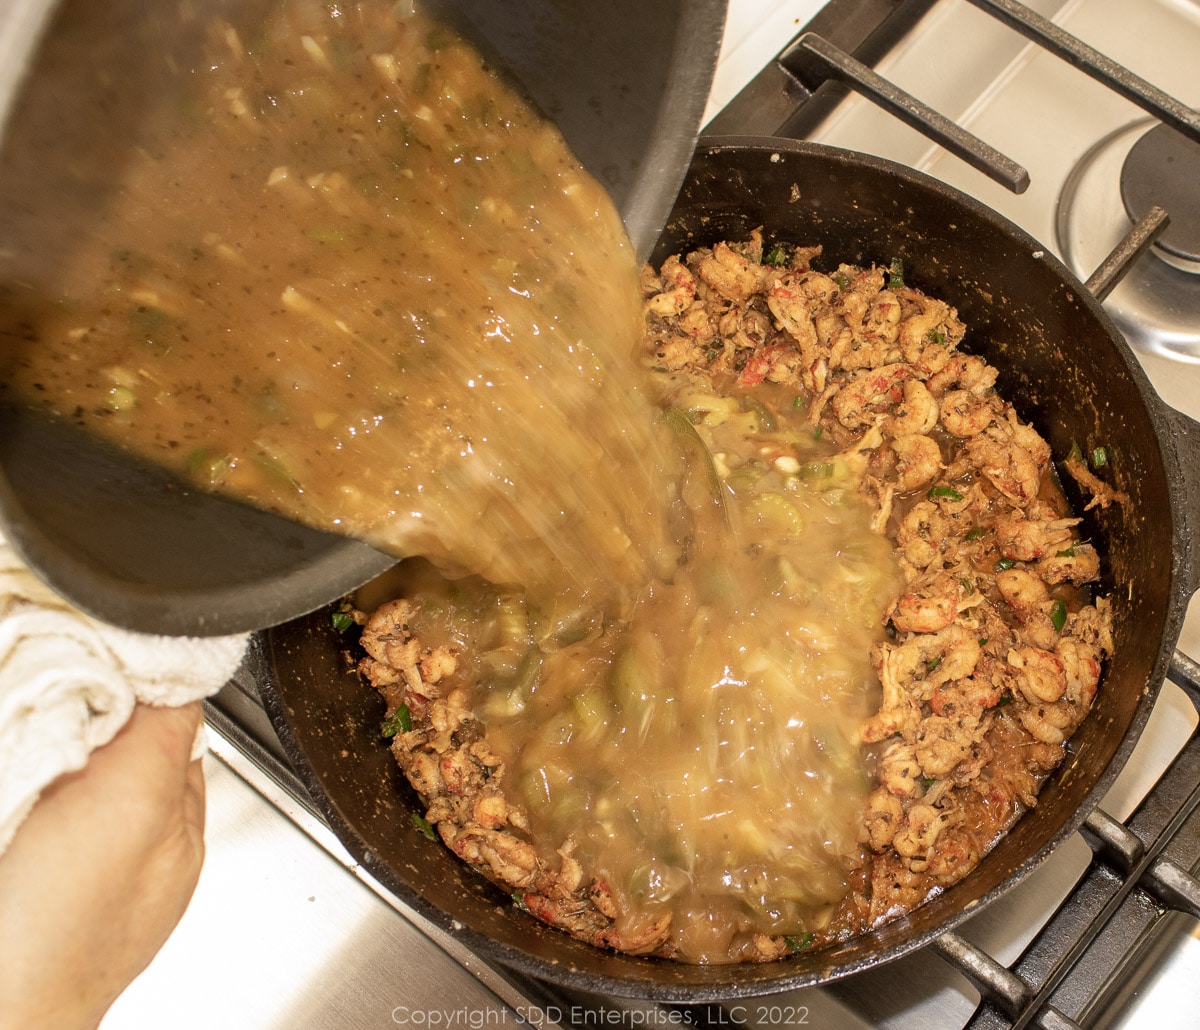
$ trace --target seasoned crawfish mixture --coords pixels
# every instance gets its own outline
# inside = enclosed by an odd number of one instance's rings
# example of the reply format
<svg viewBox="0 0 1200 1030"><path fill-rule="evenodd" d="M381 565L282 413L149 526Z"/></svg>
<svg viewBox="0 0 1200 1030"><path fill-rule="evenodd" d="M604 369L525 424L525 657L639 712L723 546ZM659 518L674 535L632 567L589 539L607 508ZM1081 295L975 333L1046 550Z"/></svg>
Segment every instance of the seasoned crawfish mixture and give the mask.
<svg viewBox="0 0 1200 1030"><path fill-rule="evenodd" d="M1109 602L1086 592L1101 572L1095 547L1081 538L1054 477L1049 446L996 391L996 369L958 348L967 330L952 307L905 285L900 266L817 270L821 248L771 247L756 233L745 243L719 243L644 271L645 363L690 463L680 479L689 543L677 582L658 590L641 621L655 632L623 631L558 618L549 629L499 590L477 603L469 619L491 628L464 635L459 600L422 601L423 585L367 614L347 605L345 614L362 624L360 673L384 695L393 753L427 808L421 823L534 916L596 946L696 962L767 961L862 932L901 915L964 877L1036 797L1095 698L1102 662L1113 648ZM1063 465L1099 506L1126 501L1073 453ZM637 757L663 767L685 787L651 796L637 785ZM697 698L732 691L693 721L689 699L665 695L690 676L700 677ZM753 728L761 740L739 738L738 691L771 715ZM724 648L725 679L694 669L709 640ZM742 794L723 794L720 785L745 773L764 751L770 758ZM554 771L567 740L597 786L583 791L581 770ZM569 675L580 684L549 708L537 707L550 682ZM737 621L747 609L772 629L764 643ZM645 856L622 867L603 843ZM823 536L830 524L848 527L853 539ZM837 550L839 564L820 566L822 549ZM646 831L654 804L667 816ZM758 656L737 666L732 649ZM653 605L677 611L666 623ZM719 764L733 750L740 765ZM606 780L608 754L619 756Z"/></svg>

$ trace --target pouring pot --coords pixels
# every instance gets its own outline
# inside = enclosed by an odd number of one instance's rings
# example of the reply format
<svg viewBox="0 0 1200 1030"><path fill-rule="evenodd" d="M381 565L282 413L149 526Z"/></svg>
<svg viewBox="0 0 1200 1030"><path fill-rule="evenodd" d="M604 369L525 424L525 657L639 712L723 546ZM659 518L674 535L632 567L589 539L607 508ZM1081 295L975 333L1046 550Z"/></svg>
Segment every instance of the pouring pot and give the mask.
<svg viewBox="0 0 1200 1030"><path fill-rule="evenodd" d="M64 421L38 417L0 392L0 527L28 565L75 606L111 623L148 633L215 635L263 628L321 606L393 565L396 559L354 540L317 531L195 488L117 451ZM52 298L77 241L122 181L122 168L155 125L168 134L212 19L223 17L251 39L269 0L214 0L197 6L130 0L7 0L0 44L0 117L7 116L0 168L0 378L11 355L26 345L36 319L20 307L30 292ZM581 163L610 193L641 256L653 245L688 164L709 92L723 27L726 0L613 0L581 6L568 0L432 0L419 6L451 23L558 128Z"/></svg>
<svg viewBox="0 0 1200 1030"><path fill-rule="evenodd" d="M543 926L412 825L417 803L379 733L382 701L348 669L326 612L274 628L262 638L263 700L286 749L331 825L360 862L391 890L487 958L542 979L597 993L677 1002L728 999L797 988L845 976L919 948L1016 885L1078 828L1124 764L1144 724L1173 654L1188 600L1200 582L1195 535L1200 518L1200 425L1166 406L1154 393L1136 359L1101 307L1066 268L1029 235L974 200L922 174L885 161L815 145L770 139L708 139L696 154L652 261L722 240L739 240L761 225L767 242L823 243L826 265L904 262L906 282L955 306L969 329L962 349L983 355L999 370L998 389L1049 442L1059 460L1072 449L1106 448L1113 480L1130 501L1085 513L1081 534L1097 546L1105 572L1098 590L1113 599L1116 649L1103 674L1094 708L1072 740L1064 763L1046 784L1040 799L964 880L910 914L846 942L767 965L691 966L602 952ZM1086 502L1065 476L1068 497L1079 512Z"/></svg>

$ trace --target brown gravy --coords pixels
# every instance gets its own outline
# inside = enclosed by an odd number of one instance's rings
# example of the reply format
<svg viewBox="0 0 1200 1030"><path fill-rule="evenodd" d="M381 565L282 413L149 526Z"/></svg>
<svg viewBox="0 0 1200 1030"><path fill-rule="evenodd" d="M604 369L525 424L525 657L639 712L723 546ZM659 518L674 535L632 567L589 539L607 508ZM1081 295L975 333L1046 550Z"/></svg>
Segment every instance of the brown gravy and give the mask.
<svg viewBox="0 0 1200 1030"><path fill-rule="evenodd" d="M213 27L209 60L184 78L172 118L159 118L121 153L111 201L75 251L53 294L22 287L19 266L9 273L11 310L38 311L32 330L6 327L8 380L22 395L210 488L235 494L298 520L361 537L392 553L428 555L453 568L557 595L568 589L607 603L627 599L648 576L671 568L673 548L665 522L671 453L628 359L639 336L638 268L610 198L575 162L555 129L540 119L458 37L419 15L396 15L392 4L320 5L295 2L246 39L225 23Z"/></svg>

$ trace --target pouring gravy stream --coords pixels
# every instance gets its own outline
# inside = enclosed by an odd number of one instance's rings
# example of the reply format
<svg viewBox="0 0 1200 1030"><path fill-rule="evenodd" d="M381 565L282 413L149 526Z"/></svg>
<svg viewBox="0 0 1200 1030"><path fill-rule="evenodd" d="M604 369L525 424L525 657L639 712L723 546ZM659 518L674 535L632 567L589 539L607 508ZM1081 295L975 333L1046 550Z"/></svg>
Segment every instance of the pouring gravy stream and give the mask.
<svg viewBox="0 0 1200 1030"><path fill-rule="evenodd" d="M811 498L813 530L790 545L797 563L816 555L810 574L860 540L857 563L880 570L865 608L861 592L836 600L814 587L815 606L831 605L838 617L820 626L778 599L725 523L708 488L703 458L672 435L633 357L642 329L637 265L612 203L545 124L462 42L436 23L380 5L320 5L294 0L250 39L221 23L211 29L211 61L190 74L168 111L132 140L113 140L122 175L101 218L78 243L54 293L8 278L22 324L5 326L6 390L196 481L312 525L359 537L396 556L424 555L455 581L416 588L430 610L473 589L470 632L443 625L465 659L490 655L473 700L496 722L496 745L526 790L546 861L575 832L582 857L608 875L626 911L671 910L681 933L679 958L728 962L733 932L808 933L844 892L868 778L852 732L879 699L868 661L894 575L887 543L871 533L865 508L825 526L819 497ZM514 604L530 637L500 642L546 655L529 713L498 713L520 665L500 666L487 635ZM609 673L624 682L636 713L589 708ZM829 638L855 644L829 657Z"/></svg>

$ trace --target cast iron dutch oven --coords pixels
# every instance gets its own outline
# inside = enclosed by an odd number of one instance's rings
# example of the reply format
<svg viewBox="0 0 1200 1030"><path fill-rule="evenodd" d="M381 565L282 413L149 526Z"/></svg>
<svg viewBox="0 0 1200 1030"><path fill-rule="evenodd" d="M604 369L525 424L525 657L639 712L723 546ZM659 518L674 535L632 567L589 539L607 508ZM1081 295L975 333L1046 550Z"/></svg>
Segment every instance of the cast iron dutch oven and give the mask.
<svg viewBox="0 0 1200 1030"><path fill-rule="evenodd" d="M884 161L815 145L770 139L709 140L699 149L652 260L764 227L769 240L823 243L828 260L868 264L902 258L909 283L955 304L969 328L962 349L984 355L1000 370L999 387L1063 458L1072 446L1107 448L1113 478L1130 503L1087 513L1082 530L1103 555L1105 592L1114 599L1116 652L1103 675L1094 709L1073 739L1067 759L1030 811L967 878L911 915L837 946L767 965L691 966L601 952L543 926L413 826L410 813L420 810L379 733L383 707L377 695L348 671L327 611L270 630L263 641L264 701L286 748L331 825L365 868L395 893L485 957L538 978L598 993L680 1002L736 998L817 984L896 958L932 940L1018 883L1080 825L1124 764L1146 720L1173 653L1188 600L1198 587L1196 530L1200 519L1200 425L1166 406L1155 394L1130 350L1100 306L1064 266L1027 234L972 199L924 175ZM1077 511L1084 505L1068 478L1065 484Z"/></svg>

